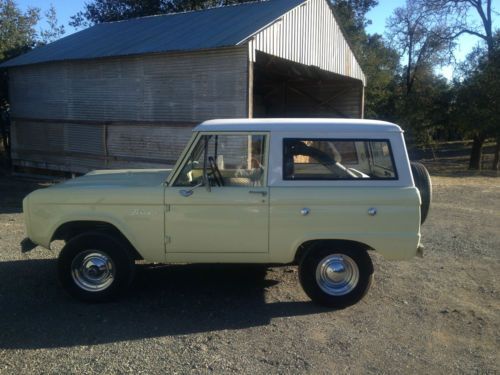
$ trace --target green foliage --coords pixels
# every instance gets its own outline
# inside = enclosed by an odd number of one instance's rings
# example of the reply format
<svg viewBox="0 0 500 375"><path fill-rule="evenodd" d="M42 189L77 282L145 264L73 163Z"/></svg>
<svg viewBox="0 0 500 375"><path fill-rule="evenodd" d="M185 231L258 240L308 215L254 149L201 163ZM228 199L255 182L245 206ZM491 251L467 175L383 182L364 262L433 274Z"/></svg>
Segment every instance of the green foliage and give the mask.
<svg viewBox="0 0 500 375"><path fill-rule="evenodd" d="M43 29L40 33L40 40L37 44L47 44L52 42L62 37L65 33L65 29L63 25L59 25L55 8L52 4L49 9L45 12L45 16L48 27L47 29Z"/></svg>
<svg viewBox="0 0 500 375"><path fill-rule="evenodd" d="M460 125L463 132L470 136L482 135L488 137L499 137L500 131L500 32L496 33L493 43L491 52L484 48L476 48L460 66L461 78L455 82L456 90L456 101L453 114L455 122Z"/></svg>
<svg viewBox="0 0 500 375"><path fill-rule="evenodd" d="M365 117L369 118L390 120L395 121L395 112L397 96L396 87L396 80L399 64L399 57L396 51L388 46L381 35L375 34L366 36L364 41L360 56L362 66L368 82L365 92Z"/></svg>
<svg viewBox="0 0 500 375"><path fill-rule="evenodd" d="M449 83L444 77L436 76L431 65L427 65L421 67L418 77L415 81L413 89L410 93L406 93L404 79L400 82L401 94L400 105L398 109L398 122L412 131L415 143L420 146L429 146L436 136L438 132L446 133L449 128L450 122L449 118L451 109L452 92Z"/></svg>
<svg viewBox="0 0 500 375"><path fill-rule="evenodd" d="M31 48L36 44L36 33L35 26L40 18L40 10L37 8L30 8L25 12L21 11L13 0L0 0L0 61L6 60L25 52Z"/></svg>
<svg viewBox="0 0 500 375"><path fill-rule="evenodd" d="M337 19L340 23L355 53L358 55L362 54L363 48L367 41L367 36L365 28L368 25L372 22L366 18L367 13L378 4L378 0L329 0L334 8Z"/></svg>
<svg viewBox="0 0 500 375"><path fill-rule="evenodd" d="M387 45L383 37L377 34L371 35L367 34L365 28L372 22L366 18L367 13L379 3L374 0L333 0L332 4L338 19L355 53L367 79L367 86L365 92L365 117L370 118L390 120L396 121L395 112L397 105L396 80L399 64L399 56L396 50Z"/></svg>

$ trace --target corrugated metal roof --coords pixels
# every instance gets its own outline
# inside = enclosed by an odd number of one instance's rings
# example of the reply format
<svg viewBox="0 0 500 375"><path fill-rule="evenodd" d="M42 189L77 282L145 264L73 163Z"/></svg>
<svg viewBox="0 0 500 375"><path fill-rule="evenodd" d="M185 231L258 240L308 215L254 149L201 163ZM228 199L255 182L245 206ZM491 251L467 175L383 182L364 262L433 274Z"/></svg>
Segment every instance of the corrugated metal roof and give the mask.
<svg viewBox="0 0 500 375"><path fill-rule="evenodd" d="M122 21L99 24L63 38L45 46L39 47L25 54L3 63L0 67L9 67L55 61L99 58L106 57L177 51L188 51L221 47L236 45L306 0L269 0L261 2L255 2L191 12L145 17Z"/></svg>

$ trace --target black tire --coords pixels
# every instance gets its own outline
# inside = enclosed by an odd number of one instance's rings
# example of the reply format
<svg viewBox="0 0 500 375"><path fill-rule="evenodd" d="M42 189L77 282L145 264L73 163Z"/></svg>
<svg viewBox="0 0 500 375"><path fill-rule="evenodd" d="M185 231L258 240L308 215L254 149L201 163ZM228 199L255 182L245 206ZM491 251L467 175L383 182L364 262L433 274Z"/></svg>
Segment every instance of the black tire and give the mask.
<svg viewBox="0 0 500 375"><path fill-rule="evenodd" d="M413 176L414 182L420 193L422 202L420 210L421 212L421 225L425 222L429 212L432 199L432 184L430 175L428 171L423 164L416 162L411 162L411 169Z"/></svg>
<svg viewBox="0 0 500 375"><path fill-rule="evenodd" d="M125 291L132 282L135 272L135 263L128 246L119 239L105 233L89 232L76 236L67 242L60 254L58 260L58 277L63 288L72 296L82 301L89 302L104 302L112 300ZM98 281L94 290L89 290L93 285L93 280L88 284L88 276L91 272L98 273L98 275L109 275L104 280ZM76 267L86 260L89 265L89 259L93 259L94 264L103 264L104 271L96 267L89 266L84 273L84 267ZM103 260L108 260L104 264Z"/></svg>
<svg viewBox="0 0 500 375"><path fill-rule="evenodd" d="M327 307L342 308L350 306L360 301L367 293L373 281L373 265L370 257L365 250L354 248L349 248L337 249L334 247L323 247L315 249L311 249L302 260L299 265L299 280L305 292L314 302ZM320 285L317 278L317 271L324 260L333 255L340 255L344 260L348 258L353 261L358 271L358 280L349 291L341 295L333 295L325 291Z"/></svg>

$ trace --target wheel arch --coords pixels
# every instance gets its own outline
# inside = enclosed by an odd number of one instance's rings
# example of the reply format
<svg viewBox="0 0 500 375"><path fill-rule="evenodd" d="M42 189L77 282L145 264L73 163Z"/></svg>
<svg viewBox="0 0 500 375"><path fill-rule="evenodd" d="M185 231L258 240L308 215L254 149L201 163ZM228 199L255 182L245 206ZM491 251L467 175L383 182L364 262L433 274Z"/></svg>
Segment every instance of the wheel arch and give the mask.
<svg viewBox="0 0 500 375"><path fill-rule="evenodd" d="M50 242L57 240L63 240L67 242L78 235L87 232L99 232L114 236L122 241L129 249L135 260L142 260L143 258L127 237L114 225L108 222L91 220L75 220L73 221L69 221L59 225L52 235Z"/></svg>
<svg viewBox="0 0 500 375"><path fill-rule="evenodd" d="M362 251L370 251L374 250L372 247L362 242L357 241L353 240L337 239L315 239L311 240L308 240L299 245L295 252L294 263L299 264L306 255L311 251L317 248L322 248L328 246L332 246L337 247L354 249Z"/></svg>

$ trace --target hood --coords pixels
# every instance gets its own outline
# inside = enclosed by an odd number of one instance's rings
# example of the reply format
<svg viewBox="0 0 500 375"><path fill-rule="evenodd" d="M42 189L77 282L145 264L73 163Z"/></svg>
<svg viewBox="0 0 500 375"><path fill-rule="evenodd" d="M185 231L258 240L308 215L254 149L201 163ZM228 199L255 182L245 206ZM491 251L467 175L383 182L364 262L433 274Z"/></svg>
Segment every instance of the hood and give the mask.
<svg viewBox="0 0 500 375"><path fill-rule="evenodd" d="M166 181L167 178L171 171L171 169L128 169L126 170L98 170L90 172L83 176L68 180L60 184L54 185L53 188L80 187L107 187L105 186L144 187L156 186Z"/></svg>

